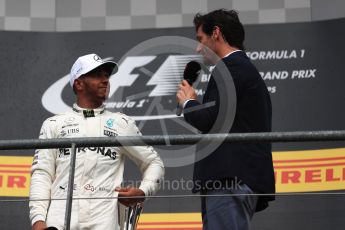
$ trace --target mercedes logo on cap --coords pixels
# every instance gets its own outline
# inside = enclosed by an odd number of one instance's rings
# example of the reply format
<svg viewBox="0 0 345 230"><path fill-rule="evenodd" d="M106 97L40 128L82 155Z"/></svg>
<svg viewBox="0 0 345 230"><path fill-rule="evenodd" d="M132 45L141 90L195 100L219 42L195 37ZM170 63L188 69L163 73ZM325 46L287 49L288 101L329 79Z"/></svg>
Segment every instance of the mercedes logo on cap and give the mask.
<svg viewBox="0 0 345 230"><path fill-rule="evenodd" d="M100 56L96 55L94 55L94 59L95 61L103 63L103 61Z"/></svg>

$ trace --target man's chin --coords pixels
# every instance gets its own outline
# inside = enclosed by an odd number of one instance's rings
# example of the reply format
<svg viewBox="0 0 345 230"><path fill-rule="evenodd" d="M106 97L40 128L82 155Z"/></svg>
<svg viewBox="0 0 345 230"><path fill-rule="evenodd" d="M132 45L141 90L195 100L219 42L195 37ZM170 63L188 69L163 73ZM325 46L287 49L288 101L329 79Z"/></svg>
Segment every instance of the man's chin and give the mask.
<svg viewBox="0 0 345 230"><path fill-rule="evenodd" d="M209 66L214 66L217 62L217 57L213 57L208 55L204 55L203 57L203 61L204 65Z"/></svg>
<svg viewBox="0 0 345 230"><path fill-rule="evenodd" d="M98 98L100 100L103 102L107 99L107 96L105 95L99 95Z"/></svg>
<svg viewBox="0 0 345 230"><path fill-rule="evenodd" d="M102 100L106 100L108 97L108 93L105 91L102 91L98 92L98 98Z"/></svg>
<svg viewBox="0 0 345 230"><path fill-rule="evenodd" d="M203 64L206 66L212 66L215 64L213 63L212 62L212 61L208 59L204 58L203 60Z"/></svg>

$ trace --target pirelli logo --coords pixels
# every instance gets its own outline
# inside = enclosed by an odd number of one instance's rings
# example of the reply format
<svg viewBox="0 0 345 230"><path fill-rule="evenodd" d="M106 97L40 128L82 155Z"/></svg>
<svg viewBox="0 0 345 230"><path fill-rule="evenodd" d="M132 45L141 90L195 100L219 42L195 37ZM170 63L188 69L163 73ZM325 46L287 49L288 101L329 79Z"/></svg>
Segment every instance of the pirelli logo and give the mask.
<svg viewBox="0 0 345 230"><path fill-rule="evenodd" d="M341 190L345 190L345 148L340 148L338 149L310 150L306 151L300 151L274 152L273 157L274 167L275 171L276 187L277 192L283 193L286 192L301 192L320 191Z"/></svg>

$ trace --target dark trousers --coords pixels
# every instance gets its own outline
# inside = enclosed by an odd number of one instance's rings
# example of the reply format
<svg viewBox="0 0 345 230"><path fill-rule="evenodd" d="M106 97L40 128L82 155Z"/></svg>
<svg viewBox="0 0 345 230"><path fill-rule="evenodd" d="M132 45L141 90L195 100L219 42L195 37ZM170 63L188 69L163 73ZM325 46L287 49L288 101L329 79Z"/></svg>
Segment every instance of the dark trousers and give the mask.
<svg viewBox="0 0 345 230"><path fill-rule="evenodd" d="M203 230L250 230L250 221L255 211L256 206L258 198L250 188L247 185L243 184L233 189L218 189L203 191L202 194L210 196L201 197L202 212Z"/></svg>

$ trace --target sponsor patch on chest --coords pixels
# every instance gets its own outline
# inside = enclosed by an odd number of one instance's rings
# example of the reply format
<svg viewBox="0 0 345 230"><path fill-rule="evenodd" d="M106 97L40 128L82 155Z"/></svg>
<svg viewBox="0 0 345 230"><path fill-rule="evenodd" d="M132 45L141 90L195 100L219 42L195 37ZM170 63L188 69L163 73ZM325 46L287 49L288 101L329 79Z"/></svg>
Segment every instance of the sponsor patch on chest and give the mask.
<svg viewBox="0 0 345 230"><path fill-rule="evenodd" d="M113 137L118 136L118 134L114 132L108 130L104 130L104 135L109 137Z"/></svg>
<svg viewBox="0 0 345 230"><path fill-rule="evenodd" d="M76 153L81 153L89 151L93 152L97 154L102 154L100 155L105 156L115 160L117 156L117 152L113 149L108 147L78 147L76 151L78 152ZM60 148L59 151L59 157L69 156L71 153L71 149L69 148Z"/></svg>

